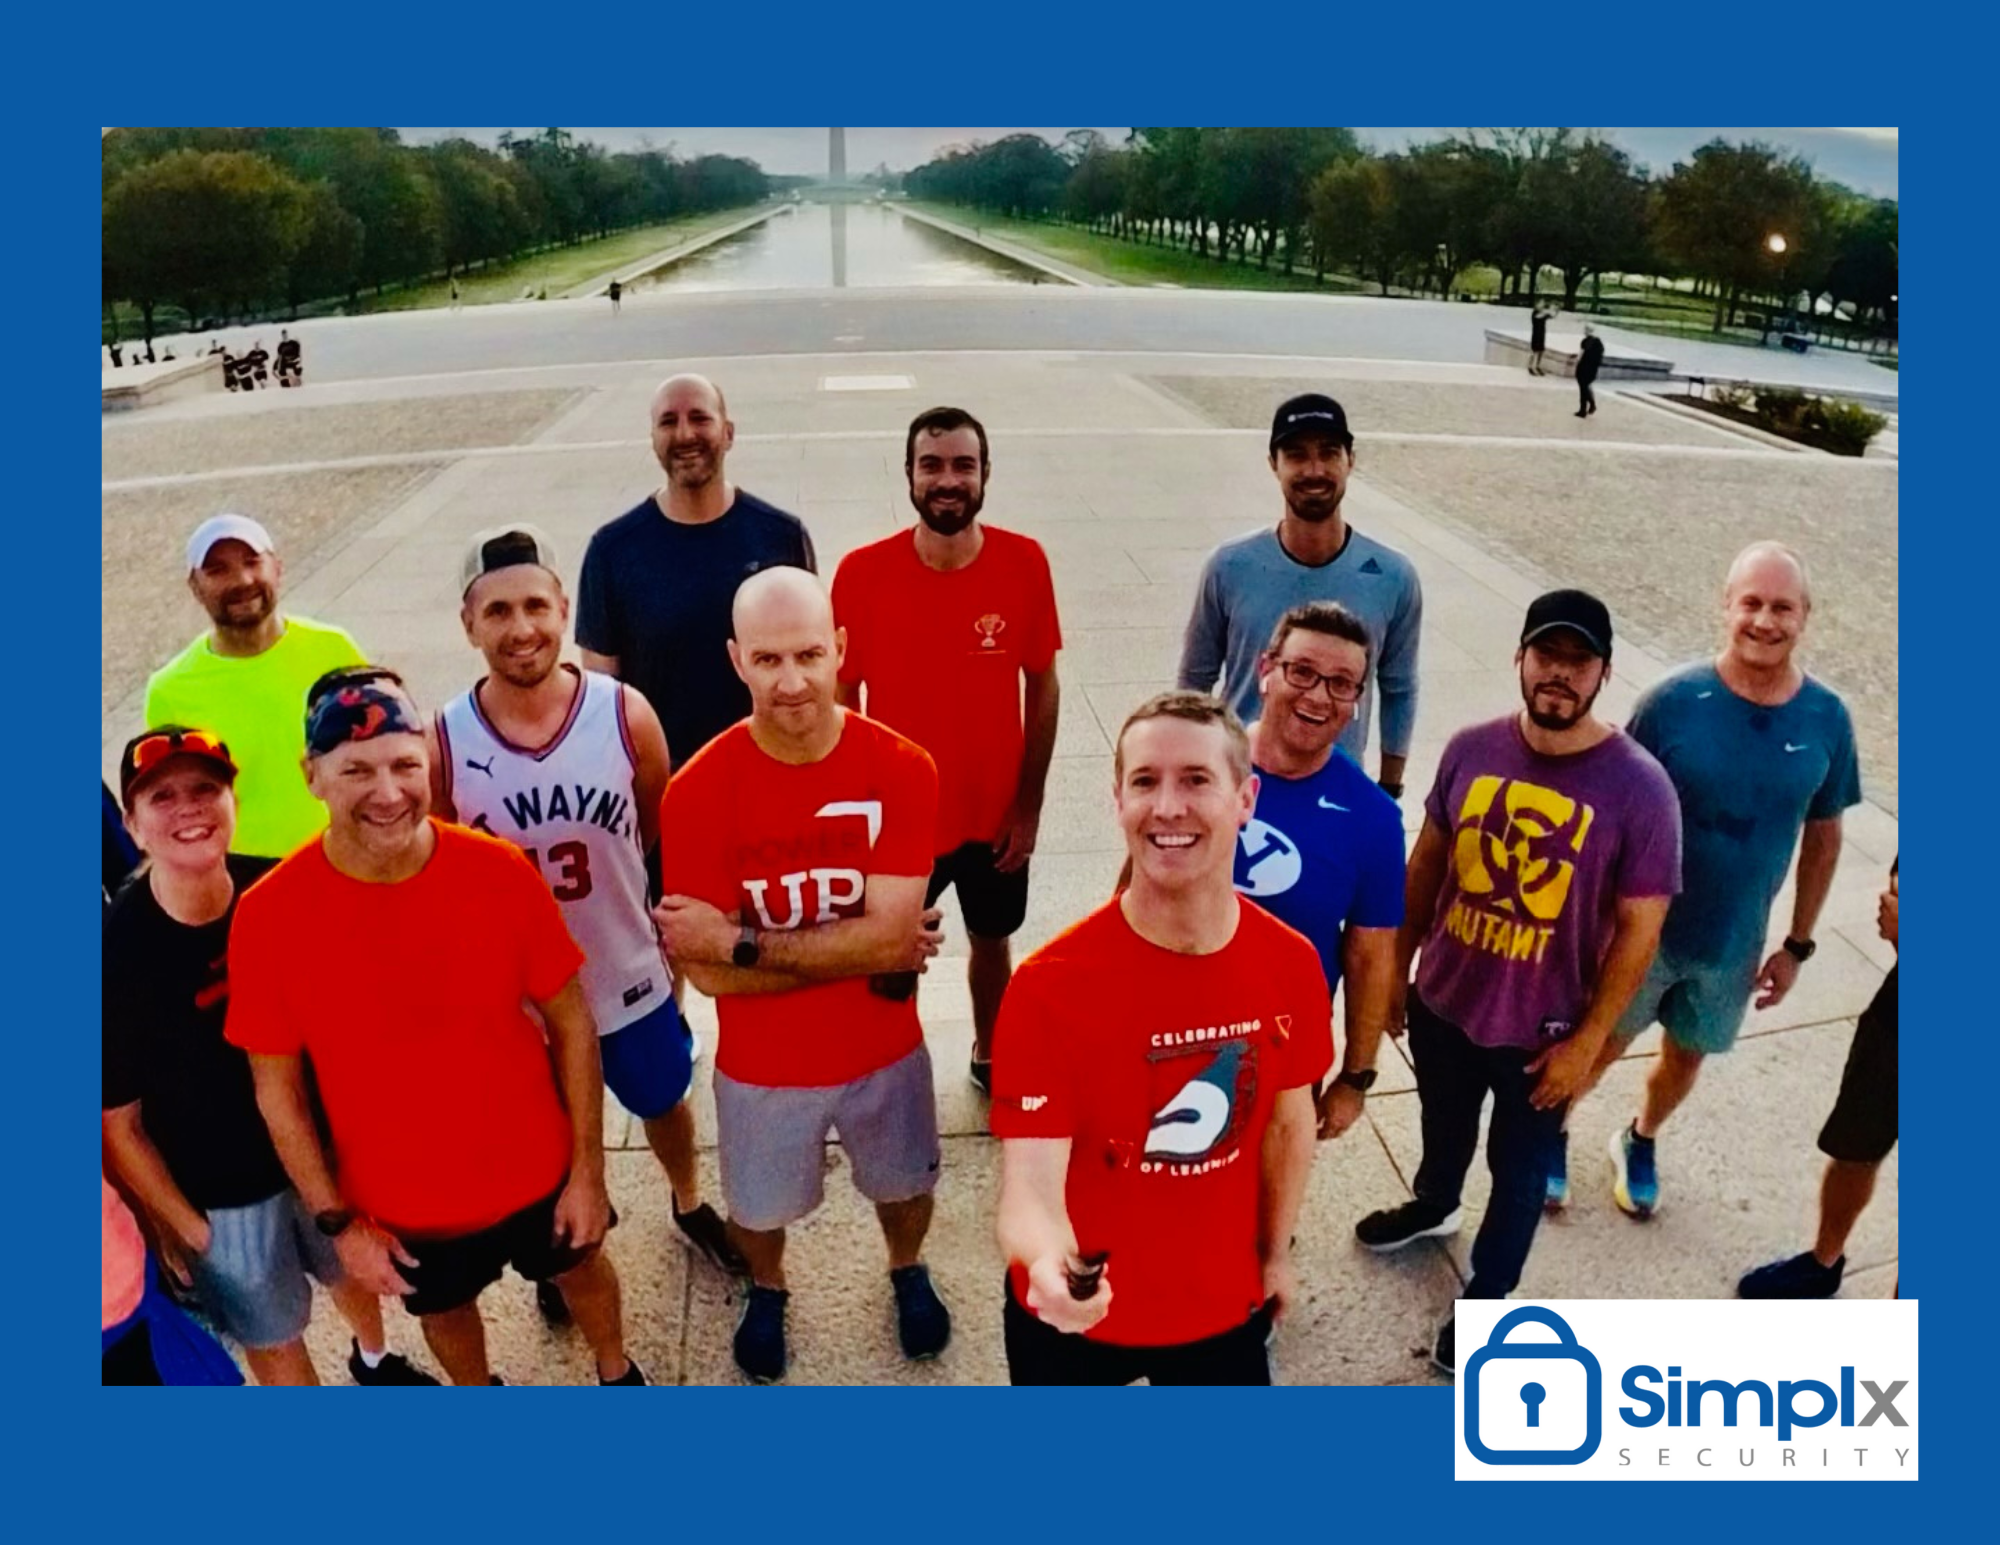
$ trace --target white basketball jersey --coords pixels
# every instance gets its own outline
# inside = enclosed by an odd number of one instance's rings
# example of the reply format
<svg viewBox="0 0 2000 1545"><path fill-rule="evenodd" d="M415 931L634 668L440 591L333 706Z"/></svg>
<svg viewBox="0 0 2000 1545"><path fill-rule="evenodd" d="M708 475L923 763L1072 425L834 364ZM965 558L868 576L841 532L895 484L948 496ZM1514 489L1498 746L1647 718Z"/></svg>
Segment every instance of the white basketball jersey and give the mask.
<svg viewBox="0 0 2000 1545"><path fill-rule="evenodd" d="M582 686L567 722L547 748L531 752L508 741L488 722L477 703L476 688L448 702L437 718L445 785L460 822L523 847L550 886L576 942L586 955L581 980L600 1034L616 1031L658 1008L672 988L647 903L647 879L640 841L634 783L636 758L624 720L622 685L610 676L581 671Z"/></svg>

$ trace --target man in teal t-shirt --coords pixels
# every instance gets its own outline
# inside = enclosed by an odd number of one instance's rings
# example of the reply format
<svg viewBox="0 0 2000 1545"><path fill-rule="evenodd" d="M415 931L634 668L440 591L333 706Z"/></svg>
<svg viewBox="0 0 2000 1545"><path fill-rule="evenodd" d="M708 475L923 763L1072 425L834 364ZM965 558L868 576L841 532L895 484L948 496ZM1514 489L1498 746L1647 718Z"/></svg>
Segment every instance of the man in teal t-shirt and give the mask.
<svg viewBox="0 0 2000 1545"><path fill-rule="evenodd" d="M269 534L260 523L238 514L220 514L202 523L187 541L188 586L214 624L148 679L145 708L147 725L178 724L209 730L228 743L240 769L236 784L239 813L233 852L282 858L325 829L326 809L307 789L303 774L305 698L310 685L329 670L365 662L354 640L342 629L282 614L277 607L283 567Z"/></svg>
<svg viewBox="0 0 2000 1545"><path fill-rule="evenodd" d="M1680 668L1645 691L1636 705L1627 731L1663 764L1680 798L1683 828L1683 887L1666 920L1654 964L1607 1047L1599 1072L1653 1022L1666 1032L1635 1120L1613 1137L1614 1200L1635 1218L1649 1216L1659 1201L1654 1142L1659 1128L1692 1090L1704 1058L1731 1050L1749 1006L1770 1009L1782 1001L1816 948L1813 933L1833 880L1842 841L1842 812L1861 800L1857 751L1849 710L1833 691L1807 675L1794 658L1812 607L1808 576L1799 555L1775 542L1748 546L1731 564L1724 590L1725 645L1716 659ZM1800 857L1789 931L1779 948L1765 955L1772 906L1784 885L1795 848ZM1566 1158L1553 1155L1548 1202L1559 1206L1567 1197Z"/></svg>

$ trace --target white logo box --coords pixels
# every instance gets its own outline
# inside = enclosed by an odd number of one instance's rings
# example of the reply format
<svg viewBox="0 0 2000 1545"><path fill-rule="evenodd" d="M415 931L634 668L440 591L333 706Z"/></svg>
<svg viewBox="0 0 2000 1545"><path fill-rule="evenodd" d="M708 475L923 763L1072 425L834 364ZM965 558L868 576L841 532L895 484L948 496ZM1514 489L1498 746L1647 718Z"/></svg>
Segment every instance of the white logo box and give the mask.
<svg viewBox="0 0 2000 1545"><path fill-rule="evenodd" d="M1914 1480L1918 1478L1918 1307L1915 1301L1837 1300L1808 1302L1669 1300L1460 1301L1456 1306L1455 1475L1460 1480Z"/></svg>

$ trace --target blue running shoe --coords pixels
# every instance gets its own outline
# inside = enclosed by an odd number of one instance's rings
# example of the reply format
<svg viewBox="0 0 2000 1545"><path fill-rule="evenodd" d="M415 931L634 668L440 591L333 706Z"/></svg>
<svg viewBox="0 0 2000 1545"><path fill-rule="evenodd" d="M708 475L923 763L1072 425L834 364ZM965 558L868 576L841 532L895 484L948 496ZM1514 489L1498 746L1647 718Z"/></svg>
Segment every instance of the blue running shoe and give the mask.
<svg viewBox="0 0 2000 1545"><path fill-rule="evenodd" d="M1555 1212L1566 1207L1569 1195L1567 1168L1567 1152L1568 1134L1565 1130L1558 1132L1547 1153L1546 1187L1544 1205L1546 1211Z"/></svg>
<svg viewBox="0 0 2000 1545"><path fill-rule="evenodd" d="M893 1269L890 1274L897 1310L899 1339L905 1356L913 1360L927 1360L938 1356L949 1343L952 1317L938 1294L924 1264Z"/></svg>
<svg viewBox="0 0 2000 1545"><path fill-rule="evenodd" d="M743 1309L733 1340L734 1359L744 1374L755 1383L772 1383L785 1376L788 1358L785 1325L788 1292L753 1284L748 1288Z"/></svg>
<svg viewBox="0 0 2000 1545"><path fill-rule="evenodd" d="M1632 1125L1615 1133L1610 1141L1609 1152L1614 1168L1614 1200L1621 1210L1636 1218L1649 1218L1656 1209L1659 1191L1655 1160L1655 1142L1638 1136Z"/></svg>

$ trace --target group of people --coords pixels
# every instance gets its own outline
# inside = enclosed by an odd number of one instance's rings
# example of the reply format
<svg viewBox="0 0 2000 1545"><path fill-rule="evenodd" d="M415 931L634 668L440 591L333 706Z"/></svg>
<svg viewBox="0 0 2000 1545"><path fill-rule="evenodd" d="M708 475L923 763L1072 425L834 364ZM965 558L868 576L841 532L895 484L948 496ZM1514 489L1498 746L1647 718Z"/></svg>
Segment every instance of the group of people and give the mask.
<svg viewBox="0 0 2000 1545"><path fill-rule="evenodd" d="M250 349L239 355L225 348L219 340L212 341L208 354L221 356L225 386L229 391L252 390L267 387L271 382L273 371L272 358L260 340L254 340ZM275 358L275 380L280 388L291 388L303 385L303 360L301 343L290 336L288 330L281 330Z"/></svg>
<svg viewBox="0 0 2000 1545"><path fill-rule="evenodd" d="M787 1232L821 1205L829 1134L878 1217L901 1351L935 1358L954 1321L923 1254L943 1162L919 983L943 946L942 895L955 891L967 937L975 1083L1001 1145L1002 1326L1015 1383L1269 1383L1268 1341L1300 1290L1292 1249L1316 1143L1350 1132L1365 1110L1384 1036L1409 1036L1425 1145L1412 1199L1362 1216L1355 1236L1376 1251L1454 1232L1488 1094L1491 1188L1465 1294L1502 1298L1518 1284L1541 1216L1568 1200L1567 1116L1636 1033L1664 1023L1663 1053L1610 1153L1612 1196L1636 1218L1660 1205L1660 1130L1749 1010L1780 1002L1808 959L1860 777L1846 708L1794 658L1812 607L1804 560L1773 542L1746 548L1727 572L1721 651L1650 688L1624 731L1596 716L1614 645L1605 604L1576 589L1537 598L1518 635L1519 709L1450 738L1406 863L1400 803L1417 710L1422 588L1406 556L1352 528L1342 511L1355 445L1341 404L1316 393L1280 405L1268 439L1279 520L1214 552L1201 574L1177 683L1132 711L1113 744L1113 798L1127 859L1099 906L1015 965L1061 708L1056 587L1039 543L981 519L995 467L984 426L962 408L932 408L909 425L904 468L915 524L847 555L825 584L805 523L728 480L734 425L714 383L682 374L653 395L649 431L665 484L593 535L581 564L570 665L571 600L550 538L524 523L481 532L463 552L460 622L480 665L471 686L430 715L345 632L282 611L280 555L255 520L219 514L188 541L188 582L212 626L156 674L107 811L104 1108L106 1178L137 1209L160 1267L238 1343L259 1382L313 1382L302 1336L317 1278L352 1332L347 1370L358 1383L431 1381L386 1342L380 1299L400 1298L451 1383L492 1383L478 1298L509 1266L536 1283L543 1314L582 1332L604 1385L647 1382L627 1352L600 1133L604 1088L643 1122L688 1247L744 1284L732 1353L750 1380L778 1380L789 1366ZM1893 972L1829 1126L1828 1220L1850 1225L1895 1134ZM724 1215L700 1191L685 983L716 999L715 1140ZM1811 1253L1745 1280L1745 1293L1831 1293L1845 1229L1824 1225ZM1796 848L1797 885L1783 948L1762 947ZM146 861L112 896L116 816ZM136 1313L114 1324L107 1242L106 1375ZM1456 1366L1448 1317L1434 1353Z"/></svg>

